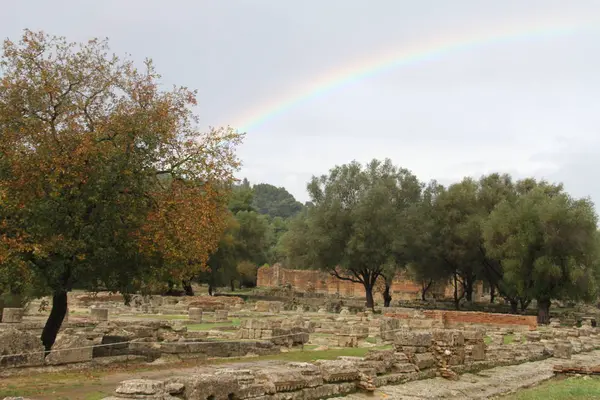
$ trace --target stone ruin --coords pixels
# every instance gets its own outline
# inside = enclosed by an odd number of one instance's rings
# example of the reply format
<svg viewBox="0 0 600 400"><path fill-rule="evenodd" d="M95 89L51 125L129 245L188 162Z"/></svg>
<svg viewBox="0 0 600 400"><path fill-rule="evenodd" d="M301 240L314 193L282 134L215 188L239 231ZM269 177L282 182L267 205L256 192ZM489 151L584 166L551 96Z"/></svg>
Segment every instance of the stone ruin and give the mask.
<svg viewBox="0 0 600 400"><path fill-rule="evenodd" d="M238 339L257 339L268 340L277 345L289 347L296 345L301 345L309 342L310 324L306 324L302 318L297 319L274 320L264 319L248 319L242 321L238 334Z"/></svg>
<svg viewBox="0 0 600 400"><path fill-rule="evenodd" d="M276 365L259 365L241 368L219 368L190 375L173 377L165 380L135 380L122 382L116 390L115 395L103 400L118 400L138 398L202 400L251 399L274 400L295 399L302 400L319 399L348 394L357 391L373 392L377 387L439 376L449 379L458 379L462 373L541 359L553 356L558 358L570 357L571 352L589 351L600 347L600 336L596 329L583 328L577 330L533 332L526 335L531 342L518 342L503 345L485 344L483 331L476 329L465 331L450 329L416 330L402 330L394 333L393 350L372 350L364 357L339 357L335 360L319 360L313 363L282 362ZM496 351L496 347L502 347L502 352Z"/></svg>

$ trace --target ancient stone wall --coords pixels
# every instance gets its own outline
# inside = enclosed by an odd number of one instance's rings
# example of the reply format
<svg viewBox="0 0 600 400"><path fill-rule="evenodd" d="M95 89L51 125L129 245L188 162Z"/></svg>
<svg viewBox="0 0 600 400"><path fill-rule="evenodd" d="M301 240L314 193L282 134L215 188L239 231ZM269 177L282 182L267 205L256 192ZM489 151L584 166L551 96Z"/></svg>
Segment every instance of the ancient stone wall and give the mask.
<svg viewBox="0 0 600 400"><path fill-rule="evenodd" d="M537 327L537 320L536 316L506 314L460 311L430 310L417 311L420 318L432 320L438 322L438 326L442 326L446 328L459 328L468 325L475 325L499 327L511 327L516 329L529 330L535 330ZM390 308L385 311L385 316L397 319L411 320L415 319L415 310L411 309L397 308Z"/></svg>
<svg viewBox="0 0 600 400"><path fill-rule="evenodd" d="M257 274L257 287L272 288L289 285L297 292L337 294L346 297L356 296L365 297L365 291L362 284L341 280L325 272L313 270L295 270L283 268L278 264L271 266L264 266L259 268ZM391 289L395 299L406 300L418 299L422 290L421 285L409 279L405 273L399 273L393 280ZM454 294L454 288L452 284L438 285L431 288L428 293L439 298L451 298ZM475 286L474 297L477 301L483 294L483 284L479 281Z"/></svg>

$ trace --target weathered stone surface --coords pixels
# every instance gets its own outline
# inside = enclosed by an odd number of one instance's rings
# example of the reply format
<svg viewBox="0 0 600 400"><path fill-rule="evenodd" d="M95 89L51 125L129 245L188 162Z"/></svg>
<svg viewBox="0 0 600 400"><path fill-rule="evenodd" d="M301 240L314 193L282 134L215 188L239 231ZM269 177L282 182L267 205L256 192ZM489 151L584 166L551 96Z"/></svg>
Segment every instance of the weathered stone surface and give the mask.
<svg viewBox="0 0 600 400"><path fill-rule="evenodd" d="M472 361L481 361L485 360L485 345L483 342L478 344L466 345L465 348L466 354L468 358Z"/></svg>
<svg viewBox="0 0 600 400"><path fill-rule="evenodd" d="M188 317L190 321L197 322L202 322L203 312L202 314L202 310L203 309L190 307L188 310Z"/></svg>
<svg viewBox="0 0 600 400"><path fill-rule="evenodd" d="M564 359L571 359L573 348L573 346L569 343L559 343L554 346L553 355L554 357Z"/></svg>
<svg viewBox="0 0 600 400"><path fill-rule="evenodd" d="M39 366L44 364L44 348L39 337L30 333L21 331L14 329L8 329L0 332L0 367L11 367L34 366Z"/></svg>
<svg viewBox="0 0 600 400"><path fill-rule="evenodd" d="M46 363L54 365L91 361L93 354L93 346L96 341L88 339L85 335L75 335L59 334L56 339L51 352L46 357ZM98 344L101 338L98 338Z"/></svg>
<svg viewBox="0 0 600 400"><path fill-rule="evenodd" d="M122 381L115 391L117 394L130 395L154 395L161 394L164 390L164 383L161 381L141 379Z"/></svg>
<svg viewBox="0 0 600 400"><path fill-rule="evenodd" d="M228 321L228 311L226 310L216 310L215 313L215 321L218 322L224 322Z"/></svg>
<svg viewBox="0 0 600 400"><path fill-rule="evenodd" d="M315 363L320 369L324 382L351 381L359 378L359 371L353 363L345 360L317 360Z"/></svg>
<svg viewBox="0 0 600 400"><path fill-rule="evenodd" d="M108 309L104 308L91 308L90 311L91 318L96 321L107 321L108 319Z"/></svg>
<svg viewBox="0 0 600 400"><path fill-rule="evenodd" d="M434 357L431 353L420 353L414 355L414 364L421 370L434 367L436 363L436 361Z"/></svg>
<svg viewBox="0 0 600 400"><path fill-rule="evenodd" d="M448 346L464 346L464 337L462 331L446 329L435 329L432 333L433 340L437 342L442 342Z"/></svg>
<svg viewBox="0 0 600 400"><path fill-rule="evenodd" d="M395 332L394 343L397 346L418 346L427 347L431 345L432 341L432 334L427 332L417 332L405 331Z"/></svg>
<svg viewBox="0 0 600 400"><path fill-rule="evenodd" d="M4 308L2 311L2 322L5 323L21 323L23 318L24 313L24 309L22 308Z"/></svg>

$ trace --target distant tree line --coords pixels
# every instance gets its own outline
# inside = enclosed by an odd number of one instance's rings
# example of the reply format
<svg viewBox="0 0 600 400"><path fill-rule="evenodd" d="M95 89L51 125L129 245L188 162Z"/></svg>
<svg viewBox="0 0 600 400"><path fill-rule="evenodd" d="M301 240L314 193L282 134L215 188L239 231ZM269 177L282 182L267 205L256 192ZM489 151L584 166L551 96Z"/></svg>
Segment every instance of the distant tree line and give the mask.
<svg viewBox="0 0 600 400"><path fill-rule="evenodd" d="M326 175L312 178L307 187L313 204L293 219L279 243L279 252L290 266L309 266L327 271L336 277L365 285L367 307L373 307L373 289L378 278L385 280L384 302L387 307L391 300L390 288L393 276L404 269L423 287L424 293L435 283L454 282L454 298L457 309L461 300L471 301L476 281L484 281L491 291L491 300L498 296L510 303L513 312L524 311L534 299L537 303L539 323L548 323L550 302L557 299L588 300L596 299L600 272L600 243L594 206L589 199L576 199L565 192L563 186L533 179L513 180L508 174L490 174L477 179L467 178L446 187L434 181L424 184L408 170L394 166L388 159L382 161L374 160L364 166L356 162L335 167Z"/></svg>

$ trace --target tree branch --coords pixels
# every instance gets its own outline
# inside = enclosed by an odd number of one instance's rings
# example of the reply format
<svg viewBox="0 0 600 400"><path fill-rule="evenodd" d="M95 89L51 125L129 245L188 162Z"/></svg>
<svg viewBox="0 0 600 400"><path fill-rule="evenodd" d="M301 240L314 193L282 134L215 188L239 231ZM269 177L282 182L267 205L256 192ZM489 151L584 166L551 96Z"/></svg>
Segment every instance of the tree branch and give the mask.
<svg viewBox="0 0 600 400"><path fill-rule="evenodd" d="M359 280L360 278L357 279L349 277L341 276L335 268L334 270L330 271L330 275L331 275L341 280L348 281L355 283L359 283L364 284L364 282L363 280Z"/></svg>

